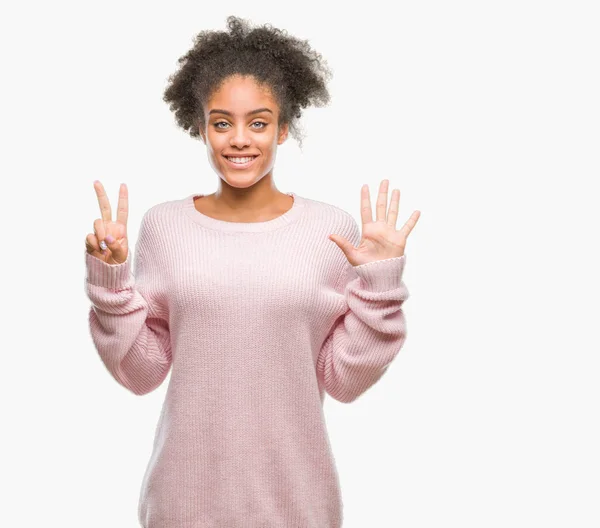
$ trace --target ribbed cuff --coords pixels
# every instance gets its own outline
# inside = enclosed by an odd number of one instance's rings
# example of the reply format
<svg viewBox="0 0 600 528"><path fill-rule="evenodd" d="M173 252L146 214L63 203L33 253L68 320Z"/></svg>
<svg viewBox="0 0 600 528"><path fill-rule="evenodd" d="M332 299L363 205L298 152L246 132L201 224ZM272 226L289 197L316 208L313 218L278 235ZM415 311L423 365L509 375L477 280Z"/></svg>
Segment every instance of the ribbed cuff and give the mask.
<svg viewBox="0 0 600 528"><path fill-rule="evenodd" d="M131 253L129 250L126 261L120 264L109 264L90 254L86 249L85 254L87 273L86 280L91 284L115 290L123 289L131 276L130 257Z"/></svg>
<svg viewBox="0 0 600 528"><path fill-rule="evenodd" d="M406 260L406 254L402 256L370 262L353 267L357 274L360 278L364 288L370 291L388 291L400 287Z"/></svg>

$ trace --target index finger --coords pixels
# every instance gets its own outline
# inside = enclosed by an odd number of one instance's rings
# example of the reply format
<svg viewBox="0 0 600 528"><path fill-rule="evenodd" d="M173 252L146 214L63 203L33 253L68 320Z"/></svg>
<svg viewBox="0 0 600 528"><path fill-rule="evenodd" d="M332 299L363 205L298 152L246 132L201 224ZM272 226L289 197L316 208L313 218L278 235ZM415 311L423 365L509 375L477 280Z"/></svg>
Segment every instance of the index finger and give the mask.
<svg viewBox="0 0 600 528"><path fill-rule="evenodd" d="M364 225L372 222L372 209L371 204L370 193L368 185L364 184L361 189L361 208L360 206L362 224Z"/></svg>
<svg viewBox="0 0 600 528"><path fill-rule="evenodd" d="M126 184L121 183L119 193L118 207L117 214L117 222L120 222L126 226L128 217L128 190Z"/></svg>
<svg viewBox="0 0 600 528"><path fill-rule="evenodd" d="M100 208L102 220L107 223L112 222L112 214L109 200L107 196L103 186L99 180L94 181L94 186L97 196Z"/></svg>

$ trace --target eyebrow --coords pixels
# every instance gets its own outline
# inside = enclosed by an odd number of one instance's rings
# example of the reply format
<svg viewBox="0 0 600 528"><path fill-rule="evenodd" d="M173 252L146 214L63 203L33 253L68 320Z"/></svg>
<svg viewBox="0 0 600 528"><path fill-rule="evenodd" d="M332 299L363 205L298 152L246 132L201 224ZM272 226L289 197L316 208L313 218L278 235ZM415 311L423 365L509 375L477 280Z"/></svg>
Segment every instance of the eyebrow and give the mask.
<svg viewBox="0 0 600 528"><path fill-rule="evenodd" d="M270 112L272 115L273 113L270 109L265 107L266 108L260 108L250 111L246 114L246 116L263 112ZM220 109L213 109L209 111L209 115L215 113L221 113L226 115L233 116L234 115L230 112L226 110Z"/></svg>

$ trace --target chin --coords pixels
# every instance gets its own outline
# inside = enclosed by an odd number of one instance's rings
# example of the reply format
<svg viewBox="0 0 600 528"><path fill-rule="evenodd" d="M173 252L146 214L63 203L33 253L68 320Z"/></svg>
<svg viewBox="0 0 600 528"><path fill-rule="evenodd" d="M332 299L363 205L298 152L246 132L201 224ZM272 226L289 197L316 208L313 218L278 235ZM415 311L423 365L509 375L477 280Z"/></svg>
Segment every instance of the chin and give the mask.
<svg viewBox="0 0 600 528"><path fill-rule="evenodd" d="M238 175L233 175L225 174L221 173L220 178L229 186L234 188L243 189L251 187L258 182L262 178L255 178L252 174L245 177Z"/></svg>

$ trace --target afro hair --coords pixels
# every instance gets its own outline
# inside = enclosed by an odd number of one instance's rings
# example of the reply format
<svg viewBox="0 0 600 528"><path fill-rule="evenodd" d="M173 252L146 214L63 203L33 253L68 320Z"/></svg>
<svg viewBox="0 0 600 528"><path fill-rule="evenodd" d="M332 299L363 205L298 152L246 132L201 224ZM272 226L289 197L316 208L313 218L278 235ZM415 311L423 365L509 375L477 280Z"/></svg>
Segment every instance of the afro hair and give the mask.
<svg viewBox="0 0 600 528"><path fill-rule="evenodd" d="M280 111L278 126L288 123L290 135L296 139L301 147L303 134L298 124L303 108L310 106L321 107L329 104L330 96L325 83L333 77L325 59L310 47L308 41L288 35L287 31L276 28L269 24L253 28L248 21L231 15L227 19L228 31L205 30L196 35L193 47L184 55L178 59L179 69L169 79L163 98L175 115L177 125L197 139L206 125L203 106L227 78L236 74L253 76L258 83L269 87L279 106Z"/></svg>

